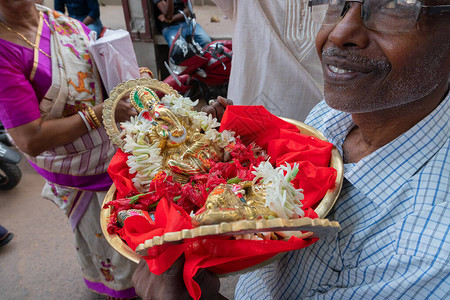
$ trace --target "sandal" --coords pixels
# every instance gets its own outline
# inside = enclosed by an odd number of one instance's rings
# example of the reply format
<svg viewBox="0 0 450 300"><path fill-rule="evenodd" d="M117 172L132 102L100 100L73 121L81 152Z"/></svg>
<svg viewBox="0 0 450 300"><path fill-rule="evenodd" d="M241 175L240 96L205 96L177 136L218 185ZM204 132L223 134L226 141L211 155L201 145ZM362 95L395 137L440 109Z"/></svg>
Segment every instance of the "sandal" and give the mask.
<svg viewBox="0 0 450 300"><path fill-rule="evenodd" d="M13 233L8 232L7 234L0 239L0 247L1 247L9 243L12 239L14 235L13 234Z"/></svg>

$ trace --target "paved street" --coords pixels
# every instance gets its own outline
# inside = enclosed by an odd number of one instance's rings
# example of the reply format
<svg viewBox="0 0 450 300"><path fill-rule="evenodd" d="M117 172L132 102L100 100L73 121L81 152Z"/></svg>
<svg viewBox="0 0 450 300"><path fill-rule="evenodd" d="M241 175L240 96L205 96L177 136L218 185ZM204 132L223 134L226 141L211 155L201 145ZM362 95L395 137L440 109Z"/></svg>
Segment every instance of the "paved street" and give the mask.
<svg viewBox="0 0 450 300"><path fill-rule="evenodd" d="M72 240L72 231L64 214L51 202L42 198L40 194L44 181L23 158L20 165L23 175L22 179L17 187L9 191L0 191L0 224L14 233L15 237L7 246L0 248L0 300L22 300L31 299L35 300L68 299L75 300L88 299L103 299L105 298L92 293L86 288L76 261ZM125 28L123 13L120 6L107 6L101 8L102 20L105 26L115 29ZM223 24L210 24L208 20L213 13L223 20L223 16L216 7L196 7L199 20L206 20L202 23L207 31L217 28L224 30ZM222 279L222 292L229 300L233 298L234 287L237 277ZM44 4L50 6L53 1L46 0Z"/></svg>

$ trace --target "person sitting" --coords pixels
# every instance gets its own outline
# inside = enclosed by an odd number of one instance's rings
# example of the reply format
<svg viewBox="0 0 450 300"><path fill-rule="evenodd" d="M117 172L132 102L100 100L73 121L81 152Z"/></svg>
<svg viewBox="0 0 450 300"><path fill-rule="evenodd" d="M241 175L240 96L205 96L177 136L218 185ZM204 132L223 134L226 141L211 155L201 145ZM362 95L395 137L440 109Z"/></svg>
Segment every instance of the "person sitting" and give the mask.
<svg viewBox="0 0 450 300"><path fill-rule="evenodd" d="M75 19L81 22L87 26L91 31L95 31L97 34L97 38L101 38L104 28L104 27L100 19L100 13L99 4L97 0L54 0L54 9L64 14L67 8L68 13L70 17Z"/></svg>
<svg viewBox="0 0 450 300"><path fill-rule="evenodd" d="M236 288L235 299L443 299L448 297L450 268L448 262L450 254L449 218L450 130L449 124L450 24L448 0L417 1L390 1L366 0L355 1L311 1L312 16L322 25L316 38L316 47L321 60L324 76L324 99L311 112L305 122L321 131L339 150L344 160L344 181L336 206L326 218L340 222L341 230L337 236L321 239L310 247L286 253L282 258L265 267L241 276ZM180 277L183 266L182 256L167 272L157 276L150 273L144 259L140 262L133 279L137 293L144 298L186 299L186 290ZM218 278L206 269L195 277L207 299L219 298ZM229 103L215 102L210 109L216 112L224 104Z"/></svg>
<svg viewBox="0 0 450 300"><path fill-rule="evenodd" d="M191 34L193 29L191 25L186 22L183 13L187 16L190 16L187 1L183 0L153 0L155 7L155 16L157 29L161 32L169 46L170 47L179 29L181 28L183 37L184 36ZM204 29L198 23L196 26L194 36L194 41L198 43L203 48L211 42L211 39Z"/></svg>

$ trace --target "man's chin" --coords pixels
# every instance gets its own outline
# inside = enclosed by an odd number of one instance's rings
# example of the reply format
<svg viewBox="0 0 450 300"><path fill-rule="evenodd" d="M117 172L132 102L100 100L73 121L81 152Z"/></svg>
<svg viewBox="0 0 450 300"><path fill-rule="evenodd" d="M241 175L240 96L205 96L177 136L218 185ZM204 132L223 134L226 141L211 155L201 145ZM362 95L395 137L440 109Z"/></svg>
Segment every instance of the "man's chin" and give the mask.
<svg viewBox="0 0 450 300"><path fill-rule="evenodd" d="M326 103L333 109L352 114L357 113L365 113L374 111L379 110L381 106L377 105L369 105L369 103L365 103L359 99L354 99L346 98L345 101L342 101L342 98L330 97L325 97Z"/></svg>
<svg viewBox="0 0 450 300"><path fill-rule="evenodd" d="M337 110L348 113L354 113L354 107L351 106L354 106L350 104L340 100L333 97L325 97L325 102L326 100L327 105L336 110Z"/></svg>

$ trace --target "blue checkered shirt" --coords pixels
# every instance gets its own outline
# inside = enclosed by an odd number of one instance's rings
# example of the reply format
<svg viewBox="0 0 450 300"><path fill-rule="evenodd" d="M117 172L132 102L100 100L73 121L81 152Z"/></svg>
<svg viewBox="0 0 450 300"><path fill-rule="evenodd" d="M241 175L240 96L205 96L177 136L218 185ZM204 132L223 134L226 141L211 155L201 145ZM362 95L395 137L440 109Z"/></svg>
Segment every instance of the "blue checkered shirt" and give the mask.
<svg viewBox="0 0 450 300"><path fill-rule="evenodd" d="M450 223L449 192L450 163L449 154L449 94L436 109L412 128L391 142L355 164L345 164L344 169L344 181L342 191L334 210L327 218L338 221L342 228L337 236L325 238L307 248L287 253L279 260L262 269L241 276L236 288L236 299L430 299L450 299ZM350 115L330 108L322 101L313 110L305 122L321 131L341 152L344 139L354 125Z"/></svg>

